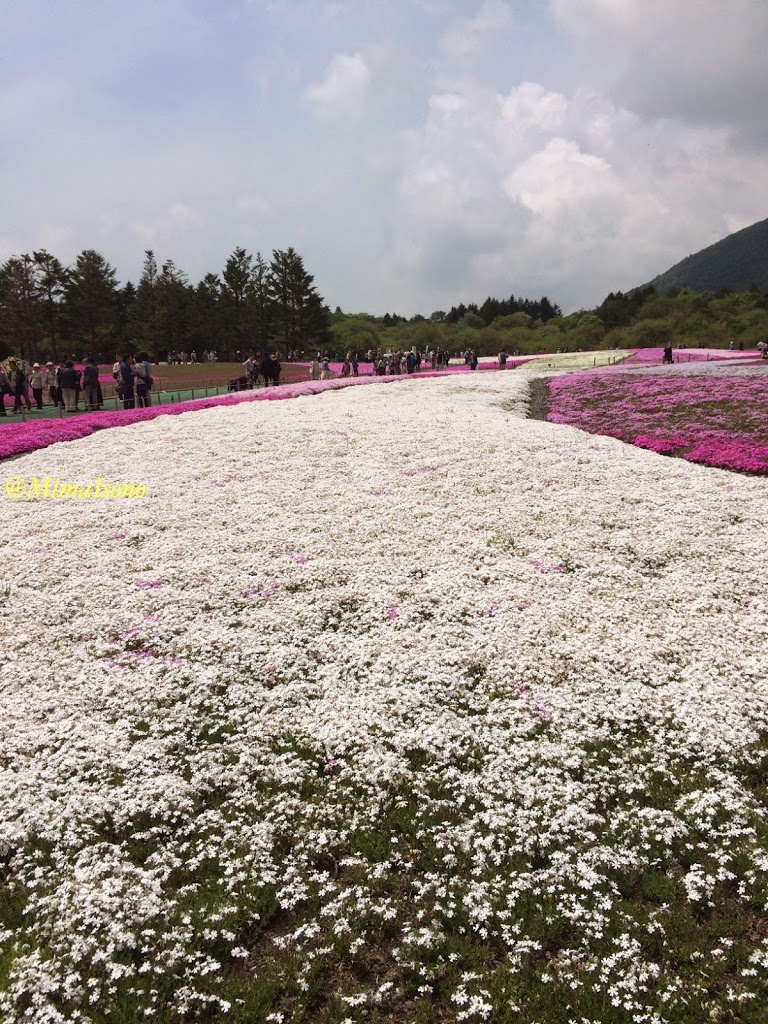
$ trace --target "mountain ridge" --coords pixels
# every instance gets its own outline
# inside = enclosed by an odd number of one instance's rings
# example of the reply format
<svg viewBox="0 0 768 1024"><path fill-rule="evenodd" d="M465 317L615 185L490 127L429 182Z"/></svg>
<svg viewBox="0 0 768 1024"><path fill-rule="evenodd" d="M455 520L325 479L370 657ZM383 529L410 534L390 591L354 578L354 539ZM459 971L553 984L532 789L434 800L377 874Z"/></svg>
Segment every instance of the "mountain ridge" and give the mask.
<svg viewBox="0 0 768 1024"><path fill-rule="evenodd" d="M667 294L676 288L685 287L698 292L715 292L726 288L736 292L746 291L754 284L763 291L768 291L768 218L731 234L694 254L690 255L648 282L633 290L652 286L661 294Z"/></svg>

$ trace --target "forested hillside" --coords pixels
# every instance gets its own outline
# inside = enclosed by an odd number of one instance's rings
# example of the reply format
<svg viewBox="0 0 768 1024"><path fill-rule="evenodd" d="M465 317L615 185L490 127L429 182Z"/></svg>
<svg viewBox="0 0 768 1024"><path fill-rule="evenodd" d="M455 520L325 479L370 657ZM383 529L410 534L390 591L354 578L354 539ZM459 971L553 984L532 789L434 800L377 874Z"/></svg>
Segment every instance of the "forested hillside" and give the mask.
<svg viewBox="0 0 768 1024"><path fill-rule="evenodd" d="M686 287L698 292L715 291L728 288L732 291L744 291L754 284L762 290L768 289L768 218L730 235L716 243L688 257L649 282L659 293L666 294L680 287Z"/></svg>
<svg viewBox="0 0 768 1024"><path fill-rule="evenodd" d="M754 347L758 341L768 339L768 294L757 289L739 293L695 293L684 289L674 296L661 296L651 286L630 294L612 293L596 309L580 311L567 316L555 315L545 320L521 311L494 317L486 323L477 306L456 319L438 310L428 320L421 316L409 319L395 315L376 317L366 314L344 314L338 308L331 318L331 349L337 353L374 348L401 350L415 346L421 351L439 348L455 353L470 349L481 355L496 354L501 348L512 354L616 348L656 347L670 344L697 347Z"/></svg>

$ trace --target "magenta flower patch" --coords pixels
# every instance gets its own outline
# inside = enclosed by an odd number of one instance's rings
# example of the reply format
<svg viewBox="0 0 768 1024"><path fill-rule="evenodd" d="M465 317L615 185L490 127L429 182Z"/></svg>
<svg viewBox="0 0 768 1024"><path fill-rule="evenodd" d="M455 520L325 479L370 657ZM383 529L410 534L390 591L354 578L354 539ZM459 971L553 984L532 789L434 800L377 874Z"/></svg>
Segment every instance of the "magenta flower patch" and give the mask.
<svg viewBox="0 0 768 1024"><path fill-rule="evenodd" d="M765 415L768 399L768 374L747 370L716 372L686 374L676 371L667 374L584 372L549 380L550 400L548 417L551 422L567 424L597 434L604 434L661 454L679 456L691 462L752 473L768 473L768 420Z"/></svg>

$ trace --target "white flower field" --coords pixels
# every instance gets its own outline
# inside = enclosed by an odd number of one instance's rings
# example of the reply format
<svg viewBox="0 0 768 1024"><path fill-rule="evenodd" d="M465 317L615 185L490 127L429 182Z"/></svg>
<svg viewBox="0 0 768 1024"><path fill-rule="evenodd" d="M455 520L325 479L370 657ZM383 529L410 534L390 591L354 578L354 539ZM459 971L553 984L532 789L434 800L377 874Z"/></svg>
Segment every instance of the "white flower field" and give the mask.
<svg viewBox="0 0 768 1024"><path fill-rule="evenodd" d="M4 463L6 476L146 482L146 499L108 502L0 498L2 666L0 670L0 1015L7 1024L231 1021L235 1024L492 1021L506 1024L698 1024L704 1021L766 1022L768 1011L768 552L765 525L768 479L706 468L525 416L529 375L487 373L344 389L289 401L245 403L108 430Z"/></svg>

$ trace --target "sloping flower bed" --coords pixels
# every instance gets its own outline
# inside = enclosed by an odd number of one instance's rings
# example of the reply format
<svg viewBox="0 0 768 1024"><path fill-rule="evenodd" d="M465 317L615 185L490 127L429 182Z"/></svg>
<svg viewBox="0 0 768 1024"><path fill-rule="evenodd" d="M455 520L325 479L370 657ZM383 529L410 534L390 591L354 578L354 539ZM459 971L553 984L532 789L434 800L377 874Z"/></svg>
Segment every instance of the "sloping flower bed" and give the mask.
<svg viewBox="0 0 768 1024"><path fill-rule="evenodd" d="M380 1022L687 1024L718 1020L762 1024L768 999L768 829L765 816L768 719L768 555L762 530L768 480L716 473L564 427L524 419L525 382L512 373L428 379L417 387L348 389L307 402L247 402L95 434L15 461L14 475L144 480L149 494L141 501L10 500L0 490L0 614L5 640L0 673L0 1018L7 1024Z"/></svg>
<svg viewBox="0 0 768 1024"><path fill-rule="evenodd" d="M683 363L726 360L747 361L754 361L761 358L761 352L756 349L742 351L723 349L683 349L673 348L673 363ZM662 364L664 354L663 347L638 349L625 360L625 365L648 364Z"/></svg>
<svg viewBox="0 0 768 1024"><path fill-rule="evenodd" d="M585 373L550 379L548 417L551 422L568 424L596 434L605 434L663 454L677 454L690 461L723 468L760 473L768 472L768 419L765 414L768 397L768 368L756 367L752 370L690 374L678 372L663 374L641 373Z"/></svg>
<svg viewBox="0 0 768 1024"><path fill-rule="evenodd" d="M127 426L169 415L177 415L223 406L237 405L244 402L285 400L350 386L420 379L437 376L437 372L428 372L406 377L361 377L344 380L310 381L236 393L228 395L140 409L78 414L74 417L36 421L18 422L0 427L0 459L27 453L58 443L82 438L98 430Z"/></svg>

